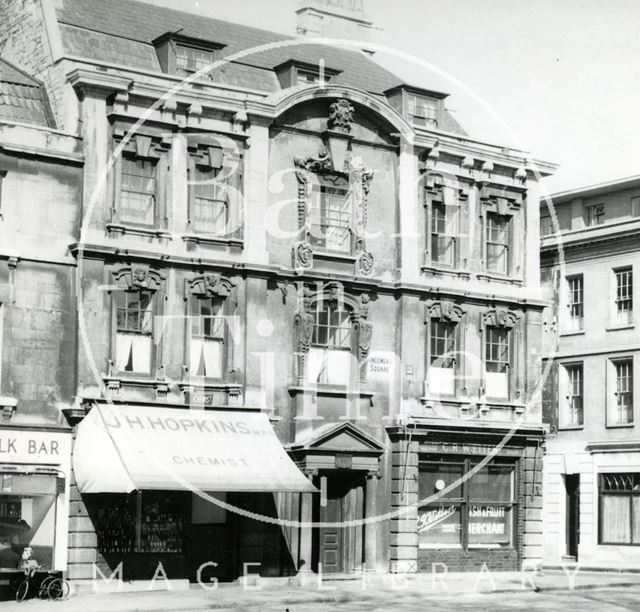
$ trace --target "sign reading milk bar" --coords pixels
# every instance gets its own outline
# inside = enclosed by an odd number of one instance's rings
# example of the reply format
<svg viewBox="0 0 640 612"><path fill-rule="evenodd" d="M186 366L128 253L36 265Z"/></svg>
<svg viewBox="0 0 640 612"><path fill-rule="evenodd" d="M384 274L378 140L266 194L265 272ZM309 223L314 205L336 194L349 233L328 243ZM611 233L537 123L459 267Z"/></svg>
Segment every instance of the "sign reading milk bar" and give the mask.
<svg viewBox="0 0 640 612"><path fill-rule="evenodd" d="M64 431L59 432L17 429L11 428L0 428L0 463L42 464L53 465L64 463L68 460L70 452L70 443L71 439L70 432Z"/></svg>

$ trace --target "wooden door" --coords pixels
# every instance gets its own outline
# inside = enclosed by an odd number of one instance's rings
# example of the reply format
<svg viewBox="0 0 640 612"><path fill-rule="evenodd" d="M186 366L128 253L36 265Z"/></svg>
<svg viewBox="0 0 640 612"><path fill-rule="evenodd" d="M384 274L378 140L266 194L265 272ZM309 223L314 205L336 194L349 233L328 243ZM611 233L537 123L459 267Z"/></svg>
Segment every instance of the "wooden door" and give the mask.
<svg viewBox="0 0 640 612"><path fill-rule="evenodd" d="M353 472L344 473L336 472L330 472L322 477L327 479L326 489L326 504L319 507L319 518L321 523L337 523L342 526L331 525L321 526L318 530L318 560L322 565L322 572L327 574L336 573L349 573L362 566L362 527L344 524L363 518L363 476Z"/></svg>

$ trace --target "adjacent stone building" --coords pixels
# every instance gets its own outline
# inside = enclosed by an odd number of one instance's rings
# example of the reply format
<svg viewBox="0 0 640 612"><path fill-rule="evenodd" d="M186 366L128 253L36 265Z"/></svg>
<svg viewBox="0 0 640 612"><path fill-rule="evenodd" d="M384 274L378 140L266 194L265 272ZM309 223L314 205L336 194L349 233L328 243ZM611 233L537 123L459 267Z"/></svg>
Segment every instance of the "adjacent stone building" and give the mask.
<svg viewBox="0 0 640 612"><path fill-rule="evenodd" d="M541 466L543 431L539 399L541 315L538 178L555 170L522 152L472 140L446 110L447 95L400 80L359 49L302 44L295 38L129 0L28 0L0 5L9 18L0 29L0 48L38 75L52 90L54 117L82 140L85 155L81 229L68 248L78 265L79 341L75 405L66 413L81 442L96 414L104 415L107 429L125 422L141 431L134 444L144 443L143 424L181 429L158 454L183 444L187 429L219 415L240 420L224 428L239 440L245 425L266 414L284 449L317 490L278 486L275 472L259 492L241 474L226 488L210 488L216 502L173 480L151 489L129 473L129 484L101 482L111 466L86 474L72 490L69 576L78 582L123 567L125 579L151 578L160 560L171 579L235 578L250 565L265 576L317 571L345 574L369 570L401 572L430 571L433 563L447 563L451 569L516 569L524 560L539 561L542 555ZM327 19L367 24L362 2L304 2L301 20L317 9ZM259 440L243 459L249 464L260 446Z"/></svg>
<svg viewBox="0 0 640 612"><path fill-rule="evenodd" d="M544 398L544 416L551 429L545 458L544 507L545 537L544 559L547 564L578 562L581 567L636 569L640 568L638 518L640 452L635 414L638 346L637 317L634 299L635 266L638 261L638 232L640 228L640 177L631 177L556 194L541 206L541 260L543 281L555 306L546 319L545 368L549 371Z"/></svg>
<svg viewBox="0 0 640 612"><path fill-rule="evenodd" d="M0 420L0 571L16 570L24 546L31 546L36 562L49 569L66 570L69 500L71 432L62 411L73 404L76 388L76 308L74 293L76 260L68 251L69 242L75 239L80 216L83 154L80 139L56 129L44 84L0 57L0 406L2 413Z"/></svg>

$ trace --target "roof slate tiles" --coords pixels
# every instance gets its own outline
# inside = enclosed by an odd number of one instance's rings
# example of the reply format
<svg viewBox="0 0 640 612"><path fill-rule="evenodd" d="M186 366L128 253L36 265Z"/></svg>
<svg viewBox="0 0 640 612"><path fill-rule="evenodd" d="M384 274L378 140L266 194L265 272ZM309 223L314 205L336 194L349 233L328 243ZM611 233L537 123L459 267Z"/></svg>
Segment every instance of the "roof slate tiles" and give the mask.
<svg viewBox="0 0 640 612"><path fill-rule="evenodd" d="M41 83L13 65L0 58L0 121L4 121L35 124L49 127L53 126L45 91Z"/></svg>
<svg viewBox="0 0 640 612"><path fill-rule="evenodd" d="M316 65L323 59L326 67L340 72L331 78L332 83L353 87L380 96L387 90L403 84L403 80L381 66L363 52L326 45L310 44L306 40L188 12L161 7L135 0L61 0L56 9L66 52L72 55L155 71L161 70L151 41L168 32L224 45L217 56L223 58L270 43L292 43L282 47L250 53L221 68L214 81L272 93L280 88L273 68L289 60ZM441 129L465 135L464 131L449 113L445 111Z"/></svg>

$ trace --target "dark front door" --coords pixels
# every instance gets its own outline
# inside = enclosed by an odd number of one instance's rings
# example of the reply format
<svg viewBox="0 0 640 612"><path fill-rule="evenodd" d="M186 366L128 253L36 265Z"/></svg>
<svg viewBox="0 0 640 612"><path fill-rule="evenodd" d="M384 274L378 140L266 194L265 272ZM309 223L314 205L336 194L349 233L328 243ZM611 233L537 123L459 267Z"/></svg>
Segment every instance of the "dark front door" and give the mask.
<svg viewBox="0 0 640 612"><path fill-rule="evenodd" d="M338 525L328 525L319 527L317 536L318 552L317 559L322 565L322 573L348 573L354 571L362 563L362 543L360 526L345 526L346 523L363 518L363 484L361 475L351 472L330 472L320 478L326 478L326 502L324 506L318 499L318 512L320 523L334 523Z"/></svg>
<svg viewBox="0 0 640 612"><path fill-rule="evenodd" d="M568 555L574 557L577 561L580 530L580 514L579 491L580 478L579 474L574 474L570 475L566 475L565 479L567 499L566 508L567 553Z"/></svg>

